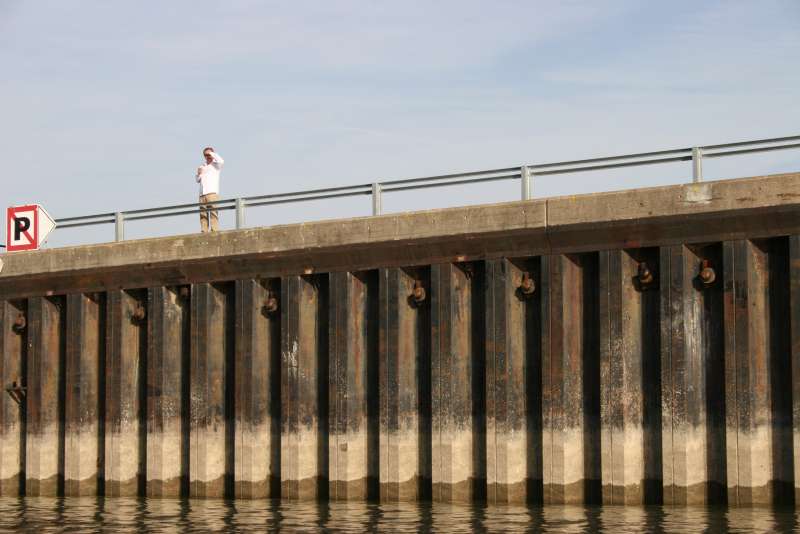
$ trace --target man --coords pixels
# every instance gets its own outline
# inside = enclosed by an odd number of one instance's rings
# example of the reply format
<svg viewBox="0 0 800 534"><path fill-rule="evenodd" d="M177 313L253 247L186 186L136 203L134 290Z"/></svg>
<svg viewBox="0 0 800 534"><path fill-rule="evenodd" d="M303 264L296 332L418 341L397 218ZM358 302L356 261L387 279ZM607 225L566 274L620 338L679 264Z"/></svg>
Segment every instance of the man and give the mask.
<svg viewBox="0 0 800 534"><path fill-rule="evenodd" d="M218 231L218 210L211 204L219 199L219 191L220 171L225 161L216 153L212 147L207 147L203 149L203 154L206 164L197 168L196 180L200 185L199 197L201 230L204 234L209 231L209 218L210 220L210 231L214 232Z"/></svg>

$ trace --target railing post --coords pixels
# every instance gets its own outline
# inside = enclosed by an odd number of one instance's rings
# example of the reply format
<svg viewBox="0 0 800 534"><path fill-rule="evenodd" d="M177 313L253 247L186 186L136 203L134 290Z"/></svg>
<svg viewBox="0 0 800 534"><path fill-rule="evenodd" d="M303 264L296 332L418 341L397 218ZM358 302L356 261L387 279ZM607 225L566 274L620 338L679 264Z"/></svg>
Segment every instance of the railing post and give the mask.
<svg viewBox="0 0 800 534"><path fill-rule="evenodd" d="M124 214L121 212L115 212L115 241L119 242L124 240Z"/></svg>
<svg viewBox="0 0 800 534"><path fill-rule="evenodd" d="M235 206L236 218L236 229L240 229L244 227L245 223L245 200L242 198L237 198Z"/></svg>
<svg viewBox="0 0 800 534"><path fill-rule="evenodd" d="M521 196L522 200L530 200L532 197L532 173L527 165L523 165L520 172L521 176Z"/></svg>
<svg viewBox="0 0 800 534"><path fill-rule="evenodd" d="M382 187L380 183L372 183L372 207L373 215L380 215L382 212Z"/></svg>
<svg viewBox="0 0 800 534"><path fill-rule="evenodd" d="M703 178L702 173L702 149L698 147L693 147L692 150L693 183L697 183L701 182Z"/></svg>

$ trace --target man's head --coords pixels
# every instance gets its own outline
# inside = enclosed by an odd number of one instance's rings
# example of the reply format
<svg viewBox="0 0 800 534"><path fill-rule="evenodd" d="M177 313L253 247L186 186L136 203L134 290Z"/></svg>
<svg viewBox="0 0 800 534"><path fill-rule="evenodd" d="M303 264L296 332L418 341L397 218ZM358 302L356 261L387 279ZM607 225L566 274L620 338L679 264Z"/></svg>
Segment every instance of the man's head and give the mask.
<svg viewBox="0 0 800 534"><path fill-rule="evenodd" d="M203 149L203 154L205 159L207 163L211 163L213 160L211 153L215 151L214 150L213 147L207 147Z"/></svg>

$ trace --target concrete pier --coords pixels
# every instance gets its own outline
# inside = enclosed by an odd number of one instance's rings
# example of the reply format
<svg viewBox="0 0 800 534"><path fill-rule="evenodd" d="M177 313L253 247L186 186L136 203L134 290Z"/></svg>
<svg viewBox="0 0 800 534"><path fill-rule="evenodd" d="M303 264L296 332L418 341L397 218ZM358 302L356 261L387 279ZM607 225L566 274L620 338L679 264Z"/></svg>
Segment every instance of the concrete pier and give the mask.
<svg viewBox="0 0 800 534"><path fill-rule="evenodd" d="M197 497L204 498L609 504L795 504L800 489L800 173L726 181L58 249L4 255L0 281L0 495Z"/></svg>

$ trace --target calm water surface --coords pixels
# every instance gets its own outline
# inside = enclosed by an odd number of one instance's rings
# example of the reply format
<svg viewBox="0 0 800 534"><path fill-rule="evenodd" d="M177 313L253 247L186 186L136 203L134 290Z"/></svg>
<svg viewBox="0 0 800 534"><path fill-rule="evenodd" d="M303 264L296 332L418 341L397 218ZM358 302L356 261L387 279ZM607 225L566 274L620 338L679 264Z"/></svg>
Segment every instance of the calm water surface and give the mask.
<svg viewBox="0 0 800 534"><path fill-rule="evenodd" d="M410 505L331 504L260 502L243 502L73 498L59 499L29 498L25 499L0 499L0 531L75 532L227 532L250 531L317 532L595 532L622 533L669 532L800 532L798 513L794 510L654 507L598 507L548 506L539 508L466 506L432 504Z"/></svg>

